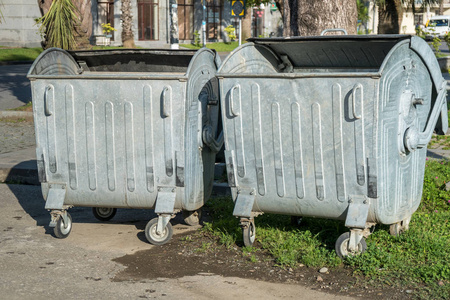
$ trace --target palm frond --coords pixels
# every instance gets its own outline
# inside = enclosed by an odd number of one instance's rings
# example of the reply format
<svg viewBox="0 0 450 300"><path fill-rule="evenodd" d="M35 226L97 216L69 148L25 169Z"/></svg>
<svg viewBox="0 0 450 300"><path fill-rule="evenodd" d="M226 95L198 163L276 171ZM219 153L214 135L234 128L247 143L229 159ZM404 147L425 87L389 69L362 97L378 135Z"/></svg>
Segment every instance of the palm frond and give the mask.
<svg viewBox="0 0 450 300"><path fill-rule="evenodd" d="M76 8L71 0L54 0L48 12L37 21L41 24L40 29L45 33L48 40L48 47L56 47L64 49L73 49L75 45L74 30L74 26L77 21Z"/></svg>

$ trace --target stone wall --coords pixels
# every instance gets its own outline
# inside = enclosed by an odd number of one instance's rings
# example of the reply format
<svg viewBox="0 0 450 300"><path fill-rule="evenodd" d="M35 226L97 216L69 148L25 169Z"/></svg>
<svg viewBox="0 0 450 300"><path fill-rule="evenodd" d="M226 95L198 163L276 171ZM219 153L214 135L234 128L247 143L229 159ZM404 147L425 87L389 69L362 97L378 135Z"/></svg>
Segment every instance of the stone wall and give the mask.
<svg viewBox="0 0 450 300"><path fill-rule="evenodd" d="M38 28L35 24L35 19L40 17L40 11L36 0L0 0L0 3L4 3L0 7L4 18L0 26L0 46L17 47L39 47L41 40L40 36L38 32Z"/></svg>

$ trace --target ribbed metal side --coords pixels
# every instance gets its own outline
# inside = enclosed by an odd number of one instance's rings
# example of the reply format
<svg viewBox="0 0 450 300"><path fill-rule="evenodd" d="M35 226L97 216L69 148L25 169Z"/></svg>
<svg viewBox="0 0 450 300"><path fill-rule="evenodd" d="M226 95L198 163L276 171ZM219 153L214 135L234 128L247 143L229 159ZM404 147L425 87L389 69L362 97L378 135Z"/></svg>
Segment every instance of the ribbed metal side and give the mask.
<svg viewBox="0 0 450 300"><path fill-rule="evenodd" d="M366 149L374 146L366 144L366 140L372 141L372 126L366 130L364 123L373 116L360 116L364 101L371 101L363 97L367 89L373 94L371 79L361 79L355 92L355 82L343 79L329 86L329 79L277 79L269 82L263 79L240 81L233 78L224 78L223 83L224 88L222 94L225 99L223 104L227 147L226 159L230 178L235 180L237 189L253 189L257 191L255 209L274 213L325 215L335 218L342 216L346 208L350 189L356 193L365 193L367 189L365 170L367 170ZM353 108L354 102L358 118L353 117ZM233 172L236 163L237 177ZM287 86L294 87L286 93Z"/></svg>
<svg viewBox="0 0 450 300"><path fill-rule="evenodd" d="M44 133L45 139L39 143L45 144L44 156L49 171L48 182L66 182L69 186L67 203L74 205L98 205L122 207L153 207L157 192L155 186L175 186L176 151L183 151L184 113L184 102L175 104L181 108L175 112L172 108L173 100L184 98L183 82L175 81L162 83L150 82L138 82L134 85L129 86L126 93L122 88L121 83L113 81L103 81L102 84L108 86L107 91L99 89L100 82L93 80L81 83L60 80L51 85L46 84L36 89L42 91L42 108L47 108L47 115L40 114L46 125L37 136L41 137ZM183 165L184 155L177 160ZM60 98L64 101L54 101Z"/></svg>

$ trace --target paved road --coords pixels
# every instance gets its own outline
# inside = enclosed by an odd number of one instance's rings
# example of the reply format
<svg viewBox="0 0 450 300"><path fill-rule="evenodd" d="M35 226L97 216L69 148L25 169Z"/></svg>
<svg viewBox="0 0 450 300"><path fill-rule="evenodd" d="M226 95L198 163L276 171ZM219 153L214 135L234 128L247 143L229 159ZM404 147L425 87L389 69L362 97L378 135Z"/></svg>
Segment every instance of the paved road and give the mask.
<svg viewBox="0 0 450 300"><path fill-rule="evenodd" d="M348 297L333 295L311 290L299 284L280 284L209 274L201 274L174 279L160 278L149 280L118 282L113 281L114 276L125 267L111 260L126 254L155 247L143 241L142 234L143 227L152 214L147 210L120 210L112 222L101 223L94 218L88 208L73 208L70 212L73 218L73 229L68 238L62 240L52 237L48 228L49 214L44 208L44 201L41 196L40 187L32 186L0 184L0 299L12 300L17 299L125 299L155 298L160 299L232 299L236 298L257 299L340 299L352 299ZM174 228L175 235L188 231L190 227L178 223Z"/></svg>
<svg viewBox="0 0 450 300"><path fill-rule="evenodd" d="M0 110L4 110L18 107L23 105L27 103L32 100L31 93L30 83L26 76L31 66L30 64L21 64L17 65L10 65L0 66Z"/></svg>

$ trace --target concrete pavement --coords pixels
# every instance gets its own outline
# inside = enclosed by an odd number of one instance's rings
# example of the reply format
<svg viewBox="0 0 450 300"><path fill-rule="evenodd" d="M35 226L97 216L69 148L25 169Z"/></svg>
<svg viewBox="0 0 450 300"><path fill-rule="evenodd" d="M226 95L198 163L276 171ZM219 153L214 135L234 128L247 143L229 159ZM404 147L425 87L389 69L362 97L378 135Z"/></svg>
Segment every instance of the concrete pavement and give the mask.
<svg viewBox="0 0 450 300"><path fill-rule="evenodd" d="M31 64L26 64L0 65L0 111L15 108L24 105L32 100L30 85L30 83L26 76L27 73L30 68Z"/></svg>
<svg viewBox="0 0 450 300"><path fill-rule="evenodd" d="M345 296L328 294L321 291L314 291L303 285L297 284L282 284L223 276L211 273L175 278L162 278L121 281L114 280L115 276L125 268L112 259L154 247L143 240L141 231L152 214L147 210L119 210L113 221L107 224L96 221L89 208L74 208L70 211L74 224L71 235L65 239L57 239L50 235L48 226L49 214L44 208L44 202L39 187L35 186L0 184L0 299L87 299L198 299L202 300L243 298L252 299L298 299L300 294L302 299L353 299ZM196 229L179 223L174 226L175 235Z"/></svg>

